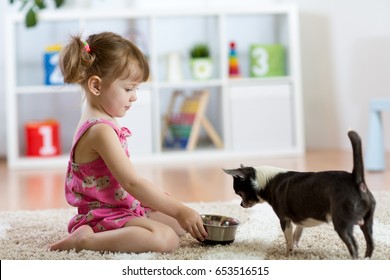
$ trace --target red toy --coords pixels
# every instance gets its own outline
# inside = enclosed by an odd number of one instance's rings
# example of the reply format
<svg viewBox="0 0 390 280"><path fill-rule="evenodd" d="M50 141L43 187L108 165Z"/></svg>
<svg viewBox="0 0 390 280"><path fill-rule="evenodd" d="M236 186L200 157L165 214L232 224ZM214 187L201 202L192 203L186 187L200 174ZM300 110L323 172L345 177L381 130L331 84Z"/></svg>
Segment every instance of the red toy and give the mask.
<svg viewBox="0 0 390 280"><path fill-rule="evenodd" d="M45 120L47 121L35 122L30 122L26 123L25 127L26 135L26 142L27 150L26 152L27 156L35 156L40 157L55 156L59 155L61 152L59 136L59 123L54 120Z"/></svg>
<svg viewBox="0 0 390 280"><path fill-rule="evenodd" d="M238 59L237 55L235 42L230 42L229 61L229 77L233 77L232 78L236 77L240 77L240 73Z"/></svg>

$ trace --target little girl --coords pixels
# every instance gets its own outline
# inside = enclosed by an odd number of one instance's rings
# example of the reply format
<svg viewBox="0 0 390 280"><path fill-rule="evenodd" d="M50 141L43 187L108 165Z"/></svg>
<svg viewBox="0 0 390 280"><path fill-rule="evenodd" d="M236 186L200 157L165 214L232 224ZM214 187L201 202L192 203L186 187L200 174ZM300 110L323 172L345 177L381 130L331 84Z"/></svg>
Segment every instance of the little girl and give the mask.
<svg viewBox="0 0 390 280"><path fill-rule="evenodd" d="M68 165L65 186L66 198L70 205L77 207L78 213L69 221L68 230L70 235L50 246L50 250L88 250L122 252L169 252L177 249L179 242L178 235L188 232L195 238L202 241L207 236L201 217L197 212L156 188L152 183L138 175L129 157L126 139L131 134L129 130L118 125L116 119L125 115L137 98L136 92L140 83L146 81L149 76L149 64L142 52L131 42L109 31L89 36L85 42L78 36L73 36L61 53L60 66L66 83L79 83L85 92L86 100L86 107L83 112L76 131Z"/></svg>

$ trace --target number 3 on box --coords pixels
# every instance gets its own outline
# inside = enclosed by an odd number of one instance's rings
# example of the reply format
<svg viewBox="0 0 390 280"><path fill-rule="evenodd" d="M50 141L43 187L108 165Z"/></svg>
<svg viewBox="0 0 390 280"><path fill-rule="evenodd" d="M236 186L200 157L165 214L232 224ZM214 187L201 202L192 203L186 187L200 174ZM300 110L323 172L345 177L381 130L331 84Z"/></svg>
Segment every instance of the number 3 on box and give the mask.
<svg viewBox="0 0 390 280"><path fill-rule="evenodd" d="M269 69L268 59L269 57L267 50L266 50L263 48L256 48L253 52L254 65L252 66L253 68L252 70L256 77L257 76L263 76L268 73Z"/></svg>

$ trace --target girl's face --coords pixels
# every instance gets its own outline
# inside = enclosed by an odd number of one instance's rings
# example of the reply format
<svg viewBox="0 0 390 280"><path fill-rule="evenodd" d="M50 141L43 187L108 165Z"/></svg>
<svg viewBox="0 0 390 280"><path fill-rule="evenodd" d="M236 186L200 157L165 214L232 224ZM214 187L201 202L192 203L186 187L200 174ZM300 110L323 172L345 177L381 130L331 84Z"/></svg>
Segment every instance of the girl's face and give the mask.
<svg viewBox="0 0 390 280"><path fill-rule="evenodd" d="M133 102L137 101L137 90L139 85L140 84L129 78L125 79L117 79L107 87L103 88L99 97L100 105L105 112L112 117L123 117L130 108Z"/></svg>

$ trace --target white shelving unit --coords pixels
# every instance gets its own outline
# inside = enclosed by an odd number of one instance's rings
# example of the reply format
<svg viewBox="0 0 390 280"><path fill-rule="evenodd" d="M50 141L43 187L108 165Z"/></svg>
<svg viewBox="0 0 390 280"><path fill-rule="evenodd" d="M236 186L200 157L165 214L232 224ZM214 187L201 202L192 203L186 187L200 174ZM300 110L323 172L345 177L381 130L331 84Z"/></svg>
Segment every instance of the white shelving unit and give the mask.
<svg viewBox="0 0 390 280"><path fill-rule="evenodd" d="M304 150L298 12L295 6L288 5L260 6L238 9L157 11L153 10L92 11L56 10L41 13L38 26L32 29L25 29L22 14L10 14L6 21L6 62L7 142L7 163L12 168L43 168L64 166L67 161L75 126L81 111L80 90L78 86L43 86L43 67L42 58L45 46L57 43L65 43L71 34L81 33L86 36L100 31L112 31L126 36L135 30L141 40L139 45L149 58L152 72L150 81L141 86L137 101L127 116L120 120L122 125L130 128L134 135L129 140L130 152L134 160L173 160L200 159L207 160L238 156L286 155L301 154ZM224 142L224 149L217 149L209 145L200 146L193 151L166 149L162 147L161 130L163 116L172 93L177 90L188 92L207 89L211 94L206 114ZM26 121L45 117L56 118L60 121L63 155L49 158L26 157L23 126ZM281 77L263 78L249 78L249 48L252 43L282 44L286 52L286 75ZM212 79L207 80L192 80L188 64L189 49L197 42L206 42L210 47L214 66ZM181 55L182 81L171 82L166 80L167 56L174 52ZM242 77L233 79L228 76L229 41L235 41Z"/></svg>

